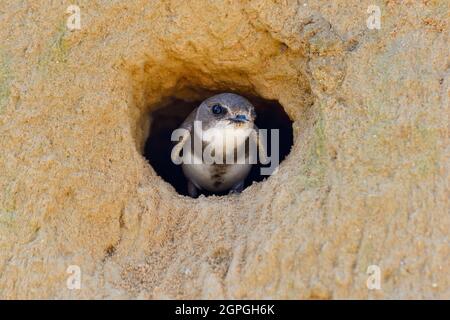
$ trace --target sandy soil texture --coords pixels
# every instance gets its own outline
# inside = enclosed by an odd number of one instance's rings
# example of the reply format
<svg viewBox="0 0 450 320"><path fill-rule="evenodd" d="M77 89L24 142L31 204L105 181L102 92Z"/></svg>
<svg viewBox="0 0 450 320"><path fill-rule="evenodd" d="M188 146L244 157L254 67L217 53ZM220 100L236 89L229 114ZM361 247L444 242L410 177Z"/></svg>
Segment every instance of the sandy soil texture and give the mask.
<svg viewBox="0 0 450 320"><path fill-rule="evenodd" d="M327 298L450 298L448 178L449 150L448 132L450 68L449 24L449 2L445 0L401 1L287 1L265 0L239 1L174 0L162 1L128 1L92 0L77 1L81 16L80 30L67 29L69 1L2 1L0 10L0 298ZM149 128L149 113L172 98L200 101L212 92L230 91L279 101L293 121L294 145L276 174L247 188L238 196L188 198L178 194L172 186L162 180L142 155ZM374 264L381 269L381 290L367 289L367 268ZM379 5L382 29L368 29L369 5ZM79 270L81 277L79 290L69 285Z"/></svg>

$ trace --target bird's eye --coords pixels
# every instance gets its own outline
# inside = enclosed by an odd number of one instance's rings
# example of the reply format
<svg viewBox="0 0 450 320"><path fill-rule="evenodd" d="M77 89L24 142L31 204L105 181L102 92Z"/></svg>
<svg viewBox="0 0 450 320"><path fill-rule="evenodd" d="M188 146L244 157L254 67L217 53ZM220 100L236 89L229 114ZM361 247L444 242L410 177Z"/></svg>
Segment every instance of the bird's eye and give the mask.
<svg viewBox="0 0 450 320"><path fill-rule="evenodd" d="M212 106L212 112L217 115L222 114L224 110L224 109L220 104L216 104Z"/></svg>

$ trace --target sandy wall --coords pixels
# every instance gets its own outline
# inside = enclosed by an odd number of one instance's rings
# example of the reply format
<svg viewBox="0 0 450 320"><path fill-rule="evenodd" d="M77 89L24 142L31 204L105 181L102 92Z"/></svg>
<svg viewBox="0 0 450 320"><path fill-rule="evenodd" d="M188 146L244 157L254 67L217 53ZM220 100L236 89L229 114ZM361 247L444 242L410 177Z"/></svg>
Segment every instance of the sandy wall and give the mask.
<svg viewBox="0 0 450 320"><path fill-rule="evenodd" d="M449 235L448 186L449 10L448 1L249 1L76 1L81 10L81 30L69 31L66 26L68 1L1 1L0 7L0 298L449 298ZM232 91L279 101L294 122L294 146L276 174L248 188L239 196L189 198L177 194L172 186L161 180L142 155L149 124L147 115L170 97L199 100L210 91ZM381 8L381 30L368 30L366 23L368 6L374 4ZM381 290L369 290L366 285L369 265L379 265L381 272ZM81 273L81 289L70 289L68 266L78 266Z"/></svg>

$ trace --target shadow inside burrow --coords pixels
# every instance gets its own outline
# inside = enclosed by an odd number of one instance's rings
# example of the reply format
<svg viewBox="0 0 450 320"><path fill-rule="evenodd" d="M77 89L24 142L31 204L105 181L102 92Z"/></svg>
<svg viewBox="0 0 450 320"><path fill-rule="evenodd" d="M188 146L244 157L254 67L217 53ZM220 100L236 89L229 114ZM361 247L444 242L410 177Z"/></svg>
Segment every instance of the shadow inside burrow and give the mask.
<svg viewBox="0 0 450 320"><path fill-rule="evenodd" d="M160 177L165 181L171 184L179 194L188 196L187 187L187 181L182 170L181 165L175 165L171 160L171 152L175 142L171 141L172 132L180 126L185 119L203 100L193 101L188 101L173 97L163 100L165 101L162 105L154 107L148 116L150 117L150 128L148 137L145 143L144 152L144 156ZM259 97L245 95L241 93L237 93L247 98L254 105L257 116L255 123L259 129L275 129L279 129L279 162L281 163L289 153L293 144L293 134L292 121L278 101L270 100L265 100ZM258 163L253 166L245 181L244 190L254 182L258 182L263 180L268 177L260 174L260 170L262 165ZM270 157L271 154L271 142L269 130L268 130L267 141L267 152ZM207 196L214 194L201 189L200 194ZM226 195L229 191L222 193L214 193L216 195Z"/></svg>

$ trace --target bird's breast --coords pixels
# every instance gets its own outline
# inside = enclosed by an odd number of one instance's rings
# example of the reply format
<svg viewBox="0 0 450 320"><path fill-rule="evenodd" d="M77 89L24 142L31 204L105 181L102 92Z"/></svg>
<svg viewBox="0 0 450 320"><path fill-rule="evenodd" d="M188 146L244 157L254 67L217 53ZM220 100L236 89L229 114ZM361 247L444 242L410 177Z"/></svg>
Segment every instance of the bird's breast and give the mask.
<svg viewBox="0 0 450 320"><path fill-rule="evenodd" d="M195 154L193 145L190 149L190 153L187 159L192 159L196 158L196 162L192 161L188 163L183 163L182 167L185 176L199 188L214 192L218 192L225 191L231 188L238 182L244 180L247 176L252 166L248 160L248 148L245 147L245 139L243 144L238 141L234 143L223 143L215 141L207 141L203 140L201 149L202 154ZM205 154L210 154L209 158L205 157ZM245 159L240 158L241 162L238 162L238 156ZM221 151L221 155L217 153Z"/></svg>

